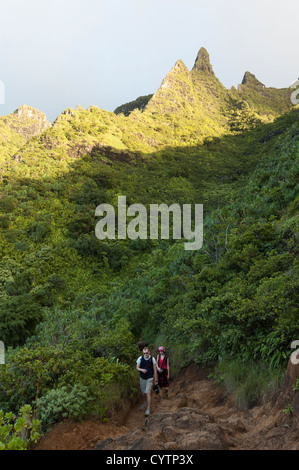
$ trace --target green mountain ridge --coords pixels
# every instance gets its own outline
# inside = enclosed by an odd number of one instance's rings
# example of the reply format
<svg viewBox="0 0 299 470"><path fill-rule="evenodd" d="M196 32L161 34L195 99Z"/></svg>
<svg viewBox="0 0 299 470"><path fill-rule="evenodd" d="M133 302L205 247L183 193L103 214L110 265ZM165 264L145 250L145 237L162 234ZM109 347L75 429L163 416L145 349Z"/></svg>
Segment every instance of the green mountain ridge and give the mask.
<svg viewBox="0 0 299 470"><path fill-rule="evenodd" d="M246 73L239 92L235 89L227 90L215 76L206 50L201 47L191 73L180 59L162 82L161 86L148 102L143 110L135 109L127 116L111 113L92 106L87 109L81 108L65 110L47 131L31 140L14 156L15 146L8 152L3 165L2 175L11 171L18 174L17 164L22 160L21 171L24 175L23 165L27 166L27 175L31 175L31 165L36 172L40 163L43 167L43 153L52 159L53 170L58 171L63 170L70 160L91 152L93 148L113 148L116 152L121 151L150 153L167 147L201 145L206 138L210 139L228 133L240 131L262 122L270 122L280 114L291 109L289 90L278 90L256 85L257 81L253 75ZM43 131L50 126L46 125L39 130ZM24 144L24 135L20 143ZM37 158L38 153L41 158Z"/></svg>
<svg viewBox="0 0 299 470"><path fill-rule="evenodd" d="M198 53L193 69L190 73L184 63L180 59L175 65L171 72L167 76L162 83L161 87L156 94L138 98L137 100L117 108L115 111L119 114L124 106L126 116L136 109L147 109L148 105L152 106L152 100L155 102L156 95L173 82L172 76L176 71L179 78L179 70L186 73L183 82L189 82L191 75L195 86L194 93L185 94L188 101L194 104L194 98L193 94L197 95L201 98L208 98L203 93L201 88L205 88L219 98L216 92L221 90L220 94L223 101L234 99L245 100L249 100L250 107L261 116L266 117L270 120L291 109L289 88L282 89L268 88L263 84L257 80L255 76L249 72L245 72L242 82L237 89L234 87L230 90L225 89L215 76L213 69L211 65L209 55L205 48L201 48ZM187 91L186 84L180 89ZM174 86L173 88L177 90L178 87ZM173 107L172 112L177 108Z"/></svg>

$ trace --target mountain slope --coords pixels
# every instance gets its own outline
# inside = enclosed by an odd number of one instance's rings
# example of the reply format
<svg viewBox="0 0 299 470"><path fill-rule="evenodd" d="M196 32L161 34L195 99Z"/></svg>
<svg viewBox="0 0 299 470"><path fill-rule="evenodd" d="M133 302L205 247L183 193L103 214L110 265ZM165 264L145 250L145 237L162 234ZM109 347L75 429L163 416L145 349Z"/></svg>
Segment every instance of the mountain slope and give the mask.
<svg viewBox="0 0 299 470"><path fill-rule="evenodd" d="M258 81L254 75L249 72L246 72L243 79L242 84L239 85L238 90L239 94L245 99L251 108L256 111L260 115L266 115L270 120L290 110L292 107L290 100L290 88L280 89L276 89L272 87L267 87L259 81Z"/></svg>

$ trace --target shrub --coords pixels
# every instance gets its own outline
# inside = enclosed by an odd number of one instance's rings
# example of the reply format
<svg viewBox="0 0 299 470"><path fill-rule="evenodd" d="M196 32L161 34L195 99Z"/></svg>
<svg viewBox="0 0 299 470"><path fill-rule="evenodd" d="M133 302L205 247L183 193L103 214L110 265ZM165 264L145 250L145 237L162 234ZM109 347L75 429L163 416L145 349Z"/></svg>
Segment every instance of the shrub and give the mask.
<svg viewBox="0 0 299 470"><path fill-rule="evenodd" d="M75 384L73 388L63 386L59 388L52 389L45 395L37 400L37 406L39 410L39 414L43 427L47 428L48 427L67 418L78 419L92 410L93 397L89 396L88 388L80 384Z"/></svg>
<svg viewBox="0 0 299 470"><path fill-rule="evenodd" d="M39 420L33 418L32 410L30 405L25 405L20 409L18 417L11 412L5 413L0 409L0 450L26 450L32 444L36 444L40 436L39 430L40 428L40 424Z"/></svg>

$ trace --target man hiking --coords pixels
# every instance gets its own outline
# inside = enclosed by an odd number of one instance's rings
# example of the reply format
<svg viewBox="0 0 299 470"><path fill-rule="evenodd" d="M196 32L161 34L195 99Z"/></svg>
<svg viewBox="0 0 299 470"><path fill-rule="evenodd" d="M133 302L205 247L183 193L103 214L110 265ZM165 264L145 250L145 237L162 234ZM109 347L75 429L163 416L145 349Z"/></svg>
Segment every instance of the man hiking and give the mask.
<svg viewBox="0 0 299 470"><path fill-rule="evenodd" d="M151 396L151 392L153 385L154 381L156 386L158 384L157 369L156 362L155 358L150 355L150 351L148 347L143 347L143 355L137 359L137 364L136 368L140 375L140 386L141 392L144 397L145 401L142 403L141 408L142 410L146 405L145 417L150 415Z"/></svg>
<svg viewBox="0 0 299 470"><path fill-rule="evenodd" d="M158 384L162 391L162 394L163 398L168 398L168 391L170 374L169 361L169 356L165 353L165 349L162 345L159 348L159 353L157 357L158 382Z"/></svg>

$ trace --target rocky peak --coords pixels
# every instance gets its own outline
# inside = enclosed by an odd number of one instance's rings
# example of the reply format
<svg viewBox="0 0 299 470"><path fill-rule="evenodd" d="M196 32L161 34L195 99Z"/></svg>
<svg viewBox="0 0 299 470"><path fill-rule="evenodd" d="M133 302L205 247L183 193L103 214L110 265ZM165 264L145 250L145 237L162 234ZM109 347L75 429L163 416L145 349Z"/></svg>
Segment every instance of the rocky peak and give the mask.
<svg viewBox="0 0 299 470"><path fill-rule="evenodd" d="M177 60L173 68L173 70L177 71L180 70L186 72L188 72L188 69L184 63L180 58L179 60Z"/></svg>
<svg viewBox="0 0 299 470"><path fill-rule="evenodd" d="M12 113L6 117L6 121L9 126L16 132L24 137L28 140L33 137L41 133L50 127L52 125L46 120L46 115L37 109L27 105L23 105L18 108Z"/></svg>
<svg viewBox="0 0 299 470"><path fill-rule="evenodd" d="M214 75L214 71L210 62L209 52L208 54L207 50L203 47L202 46L197 55L193 69L194 70L201 72L203 72L207 74Z"/></svg>
<svg viewBox="0 0 299 470"><path fill-rule="evenodd" d="M174 91L179 92L182 83L186 83L188 80L189 73L188 69L181 59L177 61L170 71L168 73L162 82L161 86L158 90L153 96L151 103L155 103L157 98L163 96L165 97L169 90L173 90Z"/></svg>
<svg viewBox="0 0 299 470"><path fill-rule="evenodd" d="M27 105L22 105L13 112L13 114L18 116L19 117L28 117L30 118L37 114L43 114L38 110Z"/></svg>
<svg viewBox="0 0 299 470"><path fill-rule="evenodd" d="M265 88L265 85L258 80L253 74L247 71L246 71L243 78L242 83L242 85L246 85L252 88L257 89L261 89Z"/></svg>
<svg viewBox="0 0 299 470"><path fill-rule="evenodd" d="M188 69L182 60L179 59L168 73L164 79L162 83L162 85L169 81L169 79L171 79L175 78L181 73L182 73L187 76L189 73Z"/></svg>

